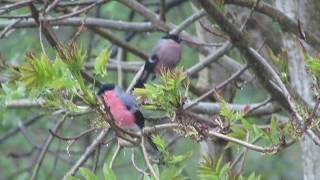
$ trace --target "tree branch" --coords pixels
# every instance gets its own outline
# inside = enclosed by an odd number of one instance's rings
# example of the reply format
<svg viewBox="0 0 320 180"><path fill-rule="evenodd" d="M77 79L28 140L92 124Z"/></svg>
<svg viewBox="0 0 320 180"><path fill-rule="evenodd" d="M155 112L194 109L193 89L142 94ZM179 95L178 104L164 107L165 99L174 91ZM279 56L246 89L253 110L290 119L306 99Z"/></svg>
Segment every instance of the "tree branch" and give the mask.
<svg viewBox="0 0 320 180"><path fill-rule="evenodd" d="M310 32L304 30L305 38L301 37L300 28L298 22L292 19L284 13L268 4L262 1L255 7L255 10L268 16L279 23L283 31L288 32L294 34L302 39L305 39L306 42L315 48L319 51L320 49L320 39ZM249 8L253 7L255 5L255 1L245 0L225 0L224 2L228 4L233 4Z"/></svg>
<svg viewBox="0 0 320 180"><path fill-rule="evenodd" d="M44 159L50 145L54 138L54 136L50 135L49 136L45 142L43 148L40 153L34 166L34 168L32 172L31 178L29 179L34 180L38 177L37 176L38 172ZM69 114L65 114L58 122L53 130L53 132L57 132L61 127L63 123L66 119L68 115Z"/></svg>
<svg viewBox="0 0 320 180"><path fill-rule="evenodd" d="M79 167L83 165L89 157L95 150L104 139L109 131L109 129L103 129L100 133L89 146L88 146L83 154L74 165L66 174L63 178L65 180L66 180L68 176L72 176L73 175L78 171Z"/></svg>

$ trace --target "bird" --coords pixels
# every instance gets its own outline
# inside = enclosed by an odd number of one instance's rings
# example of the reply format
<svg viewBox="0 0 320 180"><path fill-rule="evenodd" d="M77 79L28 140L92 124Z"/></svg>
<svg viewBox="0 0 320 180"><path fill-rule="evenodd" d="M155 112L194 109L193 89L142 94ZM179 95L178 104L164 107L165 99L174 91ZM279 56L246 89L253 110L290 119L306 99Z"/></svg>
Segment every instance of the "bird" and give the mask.
<svg viewBox="0 0 320 180"><path fill-rule="evenodd" d="M146 62L143 70L134 87L135 88L140 88L144 87L145 82L147 81L150 74L153 73L159 74L161 72L162 68L167 69L174 69L180 61L181 59L181 38L176 34L167 34L160 39L151 52L149 59Z"/></svg>
<svg viewBox="0 0 320 180"><path fill-rule="evenodd" d="M126 130L130 130L136 132L141 132L143 129L145 124L145 120L143 115L139 109L139 105L135 97L114 84L104 84L99 89L97 94L102 100L104 102L105 108L108 108L116 124ZM151 140L150 136L146 136L147 141L152 147L153 151L157 152L158 150L156 145Z"/></svg>

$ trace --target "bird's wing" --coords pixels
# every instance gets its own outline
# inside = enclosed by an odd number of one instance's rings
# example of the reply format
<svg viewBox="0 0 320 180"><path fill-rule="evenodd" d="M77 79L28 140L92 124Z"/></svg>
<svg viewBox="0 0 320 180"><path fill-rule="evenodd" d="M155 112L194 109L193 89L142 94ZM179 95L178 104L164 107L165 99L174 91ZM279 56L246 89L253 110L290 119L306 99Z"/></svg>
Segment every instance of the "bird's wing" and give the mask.
<svg viewBox="0 0 320 180"><path fill-rule="evenodd" d="M137 101L135 97L125 92L121 92L123 93L119 93L118 96L125 104L128 109L129 110L133 112L139 110L139 106Z"/></svg>

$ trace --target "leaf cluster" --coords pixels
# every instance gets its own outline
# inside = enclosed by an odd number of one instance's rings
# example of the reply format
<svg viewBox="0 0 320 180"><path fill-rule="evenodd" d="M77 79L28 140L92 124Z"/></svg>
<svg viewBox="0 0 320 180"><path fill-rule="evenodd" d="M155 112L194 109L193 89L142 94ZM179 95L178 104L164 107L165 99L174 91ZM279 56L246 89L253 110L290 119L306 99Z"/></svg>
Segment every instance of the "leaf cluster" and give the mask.
<svg viewBox="0 0 320 180"><path fill-rule="evenodd" d="M94 172L87 168L81 167L79 170L80 173L83 178L87 180L117 180L117 178L115 174L112 169L109 168L107 164L104 164L103 168L103 172L104 178L99 178ZM74 176L69 176L68 175L67 180L80 180L82 179Z"/></svg>
<svg viewBox="0 0 320 180"><path fill-rule="evenodd" d="M288 50L286 49L282 49L280 53L276 55L276 54L272 53L274 52L269 48L267 48L267 50L272 61L274 65L276 65L280 72L280 76L282 80L286 83L290 82L289 81L289 77L288 75L289 71L288 66L289 61L288 54Z"/></svg>
<svg viewBox="0 0 320 180"><path fill-rule="evenodd" d="M66 65L58 58L53 62L50 61L48 57L44 54L37 56L31 52L26 55L26 60L27 62L19 66L20 79L28 89L38 90L40 91L46 89L54 89L58 90L63 89L75 87L76 83L72 79L71 74Z"/></svg>
<svg viewBox="0 0 320 180"><path fill-rule="evenodd" d="M232 179L245 180L260 180L261 178L261 176L260 175L256 175L254 172L252 173L247 177L245 177L241 175L238 177L233 177L232 174L232 168L230 167L230 163L227 163L223 164L223 156L222 156L216 161L209 157L203 157L203 159L199 166L198 171L198 175L201 179L206 180L228 180Z"/></svg>
<svg viewBox="0 0 320 180"><path fill-rule="evenodd" d="M145 88L136 88L133 93L138 96L142 96L143 98L147 98L147 103L143 106L147 109L164 111L170 116L174 115L177 110L182 107L185 100L182 86L183 87L186 77L184 73L182 67L181 69L171 70L163 70L161 74L161 82L156 84L152 83L145 84ZM188 89L187 85L185 85L185 88Z"/></svg>
<svg viewBox="0 0 320 180"><path fill-rule="evenodd" d="M160 173L160 179L164 180L171 179L176 180L185 179L185 177L180 173L182 172L184 168L184 164L186 160L190 158L192 156L192 152L190 151L184 154L180 155L175 155L169 152L166 147L167 147L167 144L164 139L159 136L160 135L154 135L152 139L153 141L157 146L159 150L164 156L164 162L166 166L164 168Z"/></svg>
<svg viewBox="0 0 320 180"><path fill-rule="evenodd" d="M82 75L86 57L85 51L74 44L66 46L60 46L60 50L53 61L44 53L37 55L33 53L28 53L26 56L26 62L18 66L16 72L18 74L19 78L11 82L11 84L17 83L20 84L32 93L27 94L26 96L32 94L33 97L40 97L46 100L49 107L63 107L67 109L77 111L77 107L74 103L74 100L82 100L83 103L90 105L95 105L96 103L94 92L89 85L85 83L85 80ZM106 75L106 66L110 57L111 52L109 49L105 49L97 56L95 63L95 75L99 75L103 76Z"/></svg>
<svg viewBox="0 0 320 180"><path fill-rule="evenodd" d="M305 55L305 59L307 66L309 69L312 75L313 85L313 90L316 96L318 97L320 96L319 91L320 93L320 57L313 57L309 55Z"/></svg>
<svg viewBox="0 0 320 180"><path fill-rule="evenodd" d="M272 117L270 125L270 128L264 129L259 128L256 124L252 123L245 118L244 117L245 113L233 111L229 106L227 102L226 102L222 99L220 99L221 105L220 115L225 119L229 120L232 126L231 127L231 131L232 131L229 135L233 137L245 140L248 134L250 134L251 139L255 140L253 139L261 138L265 140L270 144L277 144L279 143L280 135L279 130L281 130L280 126L279 121L275 116ZM227 147L231 146L230 142Z"/></svg>

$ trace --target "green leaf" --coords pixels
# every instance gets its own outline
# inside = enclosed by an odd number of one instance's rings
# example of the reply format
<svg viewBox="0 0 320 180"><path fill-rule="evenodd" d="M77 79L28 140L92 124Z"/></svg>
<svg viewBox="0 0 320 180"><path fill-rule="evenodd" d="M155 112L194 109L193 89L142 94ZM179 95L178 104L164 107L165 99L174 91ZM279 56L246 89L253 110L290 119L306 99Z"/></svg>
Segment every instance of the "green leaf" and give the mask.
<svg viewBox="0 0 320 180"><path fill-rule="evenodd" d="M151 176L147 176L145 174L143 180L153 180L149 177Z"/></svg>
<svg viewBox="0 0 320 180"><path fill-rule="evenodd" d="M245 132L244 128L237 126L231 126L231 130L233 131L229 134L229 136L234 137L240 139L244 139L246 136L246 130Z"/></svg>
<svg viewBox="0 0 320 180"><path fill-rule="evenodd" d="M72 73L77 72L79 72L83 67L85 62L86 56L86 52L80 47L79 47L75 44L70 44L72 45L65 46L61 46L61 48L59 48L63 51L59 51L58 53L59 56L62 60L68 67L69 69Z"/></svg>
<svg viewBox="0 0 320 180"><path fill-rule="evenodd" d="M233 123L243 118L243 114L238 112L235 112L232 110L227 102L221 98L220 100L219 98L221 105L221 109L219 114L227 119L232 123Z"/></svg>
<svg viewBox="0 0 320 180"><path fill-rule="evenodd" d="M231 169L229 164L228 163L223 165L222 162L222 155L215 163L212 158L208 157L203 157L203 161L200 164L198 172L201 179L208 180L228 180L229 178L229 174L231 173Z"/></svg>
<svg viewBox="0 0 320 180"><path fill-rule="evenodd" d="M153 135L152 138L152 140L157 146L161 152L165 152L166 150L166 141L165 143L164 139L162 139L160 135Z"/></svg>
<svg viewBox="0 0 320 180"><path fill-rule="evenodd" d="M99 177L93 173L90 169L86 168L83 168L83 167L79 169L80 173L83 177L85 177L86 180L99 180Z"/></svg>
<svg viewBox="0 0 320 180"><path fill-rule="evenodd" d="M170 156L170 157L167 163L169 164L173 164L182 163L180 162L184 161L192 156L192 151L190 151L182 155L174 155Z"/></svg>
<svg viewBox="0 0 320 180"><path fill-rule="evenodd" d="M144 97L142 99L148 99L148 105L152 105L152 108L156 107L158 110L166 112L166 116L167 115L171 117L175 115L177 109L181 107L184 103L185 99L183 91L188 91L186 88L189 87L185 84L186 77L184 73L183 74L183 69L176 69L172 71L171 70L161 71L161 82L157 84L154 83L146 84L144 90L138 88L134 90L133 94ZM182 89L184 84L186 90Z"/></svg>
<svg viewBox="0 0 320 180"><path fill-rule="evenodd" d="M117 180L116 176L112 169L110 169L106 163L105 163L103 167L104 179L107 180Z"/></svg>
<svg viewBox="0 0 320 180"><path fill-rule="evenodd" d="M27 63L23 64L18 67L20 72L20 80L25 84L26 88L34 90L40 90L53 89L57 90L69 88L76 86L76 82L72 80L73 78L70 72L67 67L62 61L62 60L58 58L52 63L47 56L43 54L39 56L36 56L30 52L27 56Z"/></svg>
<svg viewBox="0 0 320 180"><path fill-rule="evenodd" d="M81 180L81 179L74 176L69 176L68 175L67 180Z"/></svg>
<svg viewBox="0 0 320 180"><path fill-rule="evenodd" d="M163 170L160 174L160 179L163 180L184 180L184 177L181 175L184 168L182 167L178 167L170 166L164 169Z"/></svg>
<svg viewBox="0 0 320 180"><path fill-rule="evenodd" d="M248 180L260 180L261 179L260 175L256 176L255 173L256 172L252 172L247 179Z"/></svg>
<svg viewBox="0 0 320 180"><path fill-rule="evenodd" d="M95 60L94 71L96 75L99 75L103 77L104 76L107 74L107 65L112 52L109 48L105 48L107 49L102 50Z"/></svg>

